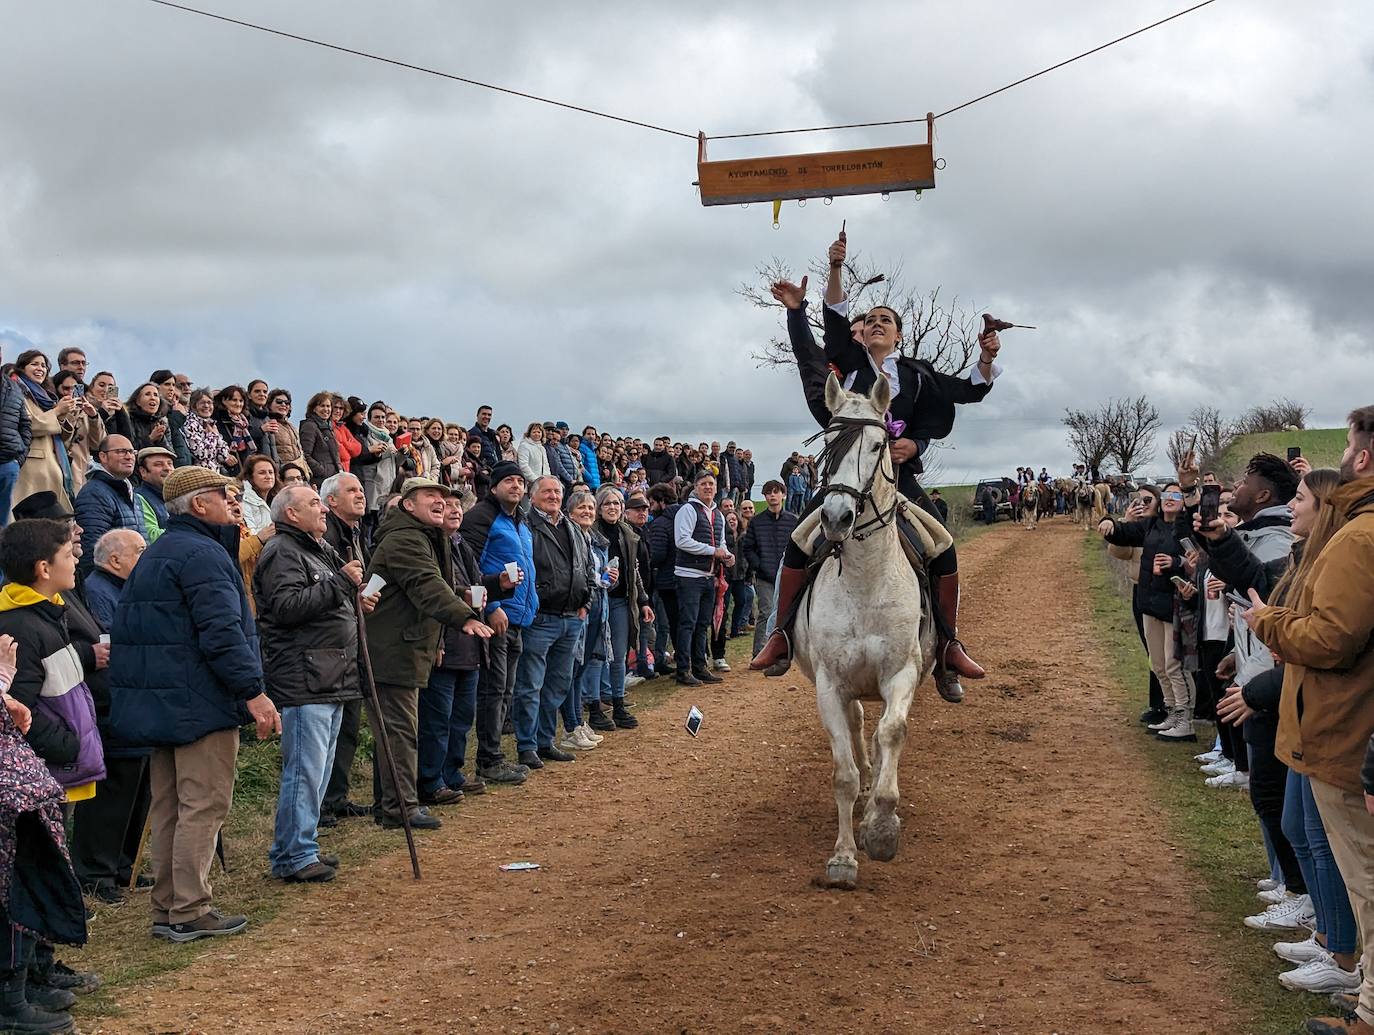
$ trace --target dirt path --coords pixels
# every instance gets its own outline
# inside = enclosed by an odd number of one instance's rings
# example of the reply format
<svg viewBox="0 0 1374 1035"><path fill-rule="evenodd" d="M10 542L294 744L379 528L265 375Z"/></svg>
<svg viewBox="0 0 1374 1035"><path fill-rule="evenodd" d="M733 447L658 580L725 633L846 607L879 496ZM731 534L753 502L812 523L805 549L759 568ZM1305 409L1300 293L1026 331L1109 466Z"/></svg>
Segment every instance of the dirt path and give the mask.
<svg viewBox="0 0 1374 1035"><path fill-rule="evenodd" d="M1004 524L964 549L965 637L995 676L974 687L963 706L946 705L928 684L918 693L903 769L904 850L890 865L861 861L860 888L850 894L812 886L834 841L829 755L809 688L737 673L722 687L681 695L579 762L539 773L524 790L473 800L445 811L446 827L422 842L426 881L410 881L403 851L302 893L299 905L175 975L119 995L125 1016L102 1022L110 1032L659 1032L800 1031L1197 1034L1225 1030L1226 1006L1198 967L1206 958L1206 937L1187 892L1188 879L1161 832L1133 732L1111 717L1103 667L1092 653L1090 617L1079 571L1081 532L1060 518L1032 533ZM686 707L695 701L707 714L699 740L680 730ZM542 862L538 873L500 874L496 865L519 858Z"/></svg>

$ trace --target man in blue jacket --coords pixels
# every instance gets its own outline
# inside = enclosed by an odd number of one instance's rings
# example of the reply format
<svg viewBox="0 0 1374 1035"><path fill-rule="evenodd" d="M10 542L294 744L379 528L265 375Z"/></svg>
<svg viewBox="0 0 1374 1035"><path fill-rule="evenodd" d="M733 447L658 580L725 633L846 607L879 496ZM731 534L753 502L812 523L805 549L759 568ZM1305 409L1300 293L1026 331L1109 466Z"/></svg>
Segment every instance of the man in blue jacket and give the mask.
<svg viewBox="0 0 1374 1035"><path fill-rule="evenodd" d="M228 479L204 467L179 467L164 483L163 496L170 516L166 532L147 549L126 583L113 626L109 678L111 693L110 730L124 743L153 747L150 767L153 936L179 942L240 932L248 925L246 916L225 916L211 906L212 893L208 877L218 834L230 808L239 740L238 726L253 720L261 739L282 731L278 711L266 695L256 630L237 563L238 532L225 490Z"/></svg>
<svg viewBox="0 0 1374 1035"><path fill-rule="evenodd" d="M96 455L97 460L74 503L75 517L82 530L82 555L79 565L79 574L84 579L93 570L96 544L107 532L116 529L130 529L147 538L140 505L130 478L135 466L135 451L130 440L121 435L110 435L99 444Z"/></svg>
<svg viewBox="0 0 1374 1035"><path fill-rule="evenodd" d="M477 746L476 762L477 774L487 783L524 784L529 768L506 761L501 746L502 727L511 710L517 666L521 654L523 630L531 624L538 609L532 535L518 508L525 495L525 482L516 463L504 460L491 469L491 491L473 507L463 522L459 533L478 559L482 575L496 575L509 564L517 565L520 580L510 596L500 601L489 601L484 610L486 622L495 632L488 641L489 658L480 675L476 714Z"/></svg>

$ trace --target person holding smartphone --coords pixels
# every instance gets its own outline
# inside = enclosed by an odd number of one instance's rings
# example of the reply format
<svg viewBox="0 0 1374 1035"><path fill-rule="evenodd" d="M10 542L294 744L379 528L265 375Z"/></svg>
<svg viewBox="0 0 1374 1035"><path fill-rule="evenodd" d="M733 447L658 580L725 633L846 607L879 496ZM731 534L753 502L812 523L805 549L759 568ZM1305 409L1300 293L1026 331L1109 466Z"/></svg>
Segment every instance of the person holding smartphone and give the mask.
<svg viewBox="0 0 1374 1035"><path fill-rule="evenodd" d="M1142 614L1142 632L1152 668L1160 684L1166 716L1147 726L1164 740L1189 742L1197 740L1193 725L1193 697L1174 641L1174 587L1169 578L1182 572L1182 554L1174 529L1175 518L1184 508L1184 494L1177 482L1170 482L1159 494L1159 511L1141 517L1144 496L1154 497L1153 487L1144 487L1124 519L1104 518L1097 528L1108 544L1141 548L1136 595L1136 602Z"/></svg>

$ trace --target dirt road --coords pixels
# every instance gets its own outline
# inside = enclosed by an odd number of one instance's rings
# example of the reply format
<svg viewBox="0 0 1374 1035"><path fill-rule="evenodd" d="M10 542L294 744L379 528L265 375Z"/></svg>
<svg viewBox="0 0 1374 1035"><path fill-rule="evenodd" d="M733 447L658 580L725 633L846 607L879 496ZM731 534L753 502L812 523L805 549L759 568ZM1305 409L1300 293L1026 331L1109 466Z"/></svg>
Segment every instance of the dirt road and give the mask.
<svg viewBox="0 0 1374 1035"><path fill-rule="evenodd" d="M1227 1006L1203 974L1207 939L1152 801L1135 733L1115 717L1103 666L1093 651L1089 609L1079 572L1081 532L1060 518L1030 532L1004 524L964 548L965 638L993 674L958 707L942 703L928 684L918 693L902 768L904 849L890 865L861 860L860 887L851 894L814 887L834 840L829 754L809 686L735 673L723 687L684 692L576 762L537 773L525 790L473 799L445 812L445 829L423 838L424 883L411 882L403 851L342 874L335 884L302 890L298 904L182 971L117 996L125 1014L99 1025L110 1032L688 1032L797 1031L1063 1033L1208 1033L1229 1030ZM680 727L691 702L707 715L695 742ZM539 860L538 873L500 873L498 863Z"/></svg>

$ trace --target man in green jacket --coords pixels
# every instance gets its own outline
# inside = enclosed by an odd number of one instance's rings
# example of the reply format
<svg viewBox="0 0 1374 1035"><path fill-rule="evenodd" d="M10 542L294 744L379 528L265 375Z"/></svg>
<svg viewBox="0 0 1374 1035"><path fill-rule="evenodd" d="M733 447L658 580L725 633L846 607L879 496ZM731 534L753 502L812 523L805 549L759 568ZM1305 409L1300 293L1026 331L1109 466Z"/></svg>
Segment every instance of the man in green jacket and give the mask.
<svg viewBox="0 0 1374 1035"><path fill-rule="evenodd" d="M403 808L413 828L432 829L441 826L440 820L419 806L416 786L418 767L417 749L419 696L440 656L444 626L454 626L481 638L490 638L492 631L454 591L444 573L451 570L450 544L442 529L449 488L432 479L416 477L403 482L401 502L386 515L379 528L367 578L378 575L386 582L367 625L367 640L381 713L381 725L368 700L369 721L375 731L383 724L397 773L397 787L386 766L377 766L382 794L374 809L376 821L388 828L401 827Z"/></svg>

